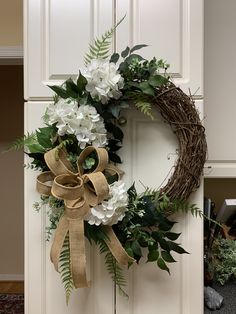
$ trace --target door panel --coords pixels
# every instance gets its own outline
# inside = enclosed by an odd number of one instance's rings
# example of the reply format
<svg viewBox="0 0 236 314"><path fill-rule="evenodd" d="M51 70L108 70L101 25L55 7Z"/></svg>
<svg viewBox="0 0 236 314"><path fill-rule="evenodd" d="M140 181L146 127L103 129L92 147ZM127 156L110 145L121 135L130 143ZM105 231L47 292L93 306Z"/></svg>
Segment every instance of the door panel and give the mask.
<svg viewBox="0 0 236 314"><path fill-rule="evenodd" d="M64 291L58 275L50 262L49 253L51 243L45 242L45 227L47 223L46 212L37 213L33 208L33 203L40 198L35 189L36 172L29 170L25 170L25 212L26 248L25 252L26 278L26 314L47 314L58 313L58 314L83 312L85 314L110 314L115 311L114 307L116 303L116 314L142 314L145 308L153 311L158 307L161 313L186 314L200 314L202 310L202 264L203 260L202 251L203 240L202 227L202 221L191 216L183 217L175 217L179 222L175 230L183 233L180 241L184 248L192 254L176 257L178 263L171 265L171 276L160 270L154 265L143 262L139 265L133 267L127 275L128 281L127 289L130 296L128 301L118 294L114 304L114 287L105 268L103 259L100 255L97 248L87 248L88 268L92 282L91 287L87 289L81 289L73 293L69 307L65 305ZM122 168L125 172L125 180L128 187L135 181L138 191L142 191L144 186L158 188L167 181L172 172L177 156L176 152L177 144L176 139L169 127L157 115L153 122L134 110L125 115L129 123L124 127L125 137L124 146L121 153L123 161ZM41 125L41 117L45 110L47 103L30 102L25 105L25 132L31 132ZM201 187L193 197L192 201L202 208L202 190ZM202 102L198 101L201 110Z"/></svg>
<svg viewBox="0 0 236 314"><path fill-rule="evenodd" d="M113 10L113 1L103 0L89 0L85 1L79 0L69 0L65 1L61 0L26 0L24 9L25 13L25 79L25 99L52 98L52 93L46 85L51 84L60 84L69 77L76 77L80 68L84 66L83 57L88 51L88 46L91 40L102 34L110 28L112 24Z"/></svg>
<svg viewBox="0 0 236 314"><path fill-rule="evenodd" d="M182 245L191 254L181 256L176 254L174 258L179 262L170 265L171 276L166 272L159 270L155 263L146 263L145 259L138 265L133 266L127 274L128 282L127 291L129 295L129 299L127 300L117 292L117 314L133 314L152 313L156 312L166 314L203 314L203 239L202 220L191 216L192 215L182 216L180 215L172 218L180 223L177 223L174 231L183 233L179 241ZM176 139L169 127L157 115L155 120L152 122L141 114L132 112L128 117L128 121L125 131L124 147L122 153L124 161L122 167L125 171L125 176L128 185L132 184L135 180L139 191L143 191L143 186L148 186L153 188L157 188L166 183L172 171L177 158L176 149L178 146ZM192 197L190 202L197 204L200 209L202 208L203 193L201 187ZM198 100L196 104L200 112L202 112L203 102Z"/></svg>
<svg viewBox="0 0 236 314"><path fill-rule="evenodd" d="M205 0L205 42L204 46L205 62L204 70L205 86L205 123L208 142L208 161L205 172L206 177L236 177L236 147L234 137L236 132L235 117L236 113L235 98L235 77L236 61L235 57L236 51L236 42L232 39L236 25L235 13L236 11L236 2L233 0L229 0L225 6L221 0ZM219 60L227 60L230 64L230 71L224 62L219 62Z"/></svg>
<svg viewBox="0 0 236 314"><path fill-rule="evenodd" d="M45 85L50 84L60 84L67 78L78 74L79 68L83 66L83 58L88 49L88 45L91 40L109 30L112 24L126 14L126 18L118 28L114 38L113 50L122 51L127 45L131 46L142 43L146 43L150 46L142 50L141 54L148 59L154 56L167 60L171 65L170 72L176 84L181 86L186 92L190 89L192 94L202 95L202 38L203 24L202 20L203 0L127 0L119 0L115 1L101 0L76 1L72 0L65 1L61 0L25 0L25 99L31 100L52 97L52 93Z"/></svg>
<svg viewBox="0 0 236 314"><path fill-rule="evenodd" d="M122 16L127 12L127 17L117 30L117 50L125 49L126 45L131 46L138 44L148 44L149 46L141 51L142 55L147 58L151 58L155 56L159 59L165 59L171 66L169 70L174 80L174 82L187 92L191 89L191 94L202 95L203 91L202 72L202 55L203 45L202 41L203 23L203 0L160 0L117 0L117 16Z"/></svg>

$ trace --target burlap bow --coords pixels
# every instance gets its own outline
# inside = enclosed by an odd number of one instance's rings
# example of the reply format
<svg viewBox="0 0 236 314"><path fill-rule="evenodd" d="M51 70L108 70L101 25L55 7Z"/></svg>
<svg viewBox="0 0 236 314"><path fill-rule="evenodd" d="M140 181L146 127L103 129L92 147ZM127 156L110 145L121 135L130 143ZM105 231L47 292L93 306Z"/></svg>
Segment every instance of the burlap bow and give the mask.
<svg viewBox="0 0 236 314"><path fill-rule="evenodd" d="M112 165L108 164L108 155L106 149L89 146L82 151L78 159L77 166L77 171L74 170L72 164L68 161L66 150L55 148L44 154L45 161L48 167L51 171L41 173L37 178L37 189L40 194L48 195L52 195L57 198L64 200L65 206L65 211L58 224L51 250L50 258L58 272L58 264L60 255L66 235L69 231L71 267L73 281L76 288L83 287L88 287L88 283L86 275L86 262L84 232L84 219L88 213L90 208L97 205L108 197L109 189L106 177L103 172L106 171L112 174L116 173L119 177L119 169ZM107 236L106 244L119 264L126 265L134 260L125 251L116 236L111 226L103 226L103 229ZM92 152L96 152L98 161L96 169L89 173L84 173L83 164L85 160Z"/></svg>

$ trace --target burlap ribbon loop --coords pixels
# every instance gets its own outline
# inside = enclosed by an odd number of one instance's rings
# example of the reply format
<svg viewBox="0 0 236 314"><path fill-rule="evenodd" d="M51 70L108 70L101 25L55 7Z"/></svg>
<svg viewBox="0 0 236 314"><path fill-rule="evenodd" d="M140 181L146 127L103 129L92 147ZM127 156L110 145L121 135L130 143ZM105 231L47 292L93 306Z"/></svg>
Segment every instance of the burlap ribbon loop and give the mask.
<svg viewBox="0 0 236 314"><path fill-rule="evenodd" d="M47 152L44 156L46 164L51 171L44 172L37 177L37 189L39 193L46 195L52 195L58 199L64 200L65 206L65 212L58 223L54 239L51 249L50 256L56 270L58 271L58 266L60 255L66 235L69 231L70 248L71 268L73 281L76 288L81 287L88 287L86 275L86 262L84 232L84 220L91 207L96 206L108 197L109 187L104 173L116 174L119 179L121 172L113 165L108 165L108 152L103 148L97 148L90 146L82 151L78 159L76 171L68 160L66 150L55 148ZM104 231L107 235L106 243L113 255L120 264L125 265L134 261L125 251L116 236L111 226L105 226ZM83 166L84 160L93 152L97 153L97 163L96 168L92 171L85 173Z"/></svg>

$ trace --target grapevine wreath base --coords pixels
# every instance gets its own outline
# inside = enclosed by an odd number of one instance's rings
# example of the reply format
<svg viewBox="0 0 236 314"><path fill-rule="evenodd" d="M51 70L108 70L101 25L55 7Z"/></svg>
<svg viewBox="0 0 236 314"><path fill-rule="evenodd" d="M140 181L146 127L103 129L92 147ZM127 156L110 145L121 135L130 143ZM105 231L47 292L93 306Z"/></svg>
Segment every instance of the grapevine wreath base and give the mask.
<svg viewBox="0 0 236 314"><path fill-rule="evenodd" d="M32 160L27 166L40 171L37 181L37 187L42 199L33 206L38 210L47 208L50 224L47 228L48 240L55 231L51 252L51 258L56 270L60 272L66 295L67 303L73 287L88 287L86 272L86 258L84 238L99 245L101 253L105 253L105 262L108 270L119 289L125 294L125 279L122 272L122 266L129 266L143 258L142 247L147 248L147 261L156 263L159 269L169 272L168 263L176 262L171 252L182 254L187 253L176 241L181 234L171 231L176 222L171 220L171 214L190 211L194 216L203 215L200 209L187 201L190 194L199 187L207 149L205 133L193 100L174 84L166 72L168 65L162 60L146 60L135 52L147 45L138 45L131 48L127 47L121 54L115 53L109 58L109 47L114 28L104 34L101 39L96 39L85 58L85 68L81 69L76 80L70 78L60 86L48 86L55 92L54 103L49 105L43 118L45 126L17 141L12 148L20 148L23 144L27 149L26 153ZM157 110L176 135L179 144L178 157L173 173L166 185L159 190L147 188L141 194L137 194L134 183L128 190L122 180L122 170L117 166L121 161L118 152L122 145L123 134L121 122L122 118L121 112L129 108L140 111L152 118L152 110Z"/></svg>

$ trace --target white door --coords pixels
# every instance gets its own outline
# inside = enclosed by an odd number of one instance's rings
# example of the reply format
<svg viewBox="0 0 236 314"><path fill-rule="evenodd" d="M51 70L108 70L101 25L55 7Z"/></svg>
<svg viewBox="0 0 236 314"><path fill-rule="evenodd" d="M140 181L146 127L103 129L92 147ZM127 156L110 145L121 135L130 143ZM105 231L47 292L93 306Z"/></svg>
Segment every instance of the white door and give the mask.
<svg viewBox="0 0 236 314"><path fill-rule="evenodd" d="M189 87L194 94L197 89L197 96L202 96L202 0L167 0L112 1L102 0L98 1L28 0L25 4L25 50L26 54L25 65L25 97L28 101L25 106L25 131L32 131L43 123L40 119L52 95L46 85L50 83L60 83L70 76L76 75L79 67L83 65L82 57L87 50L90 39L110 28L112 21L117 20L126 13L126 18L117 31L113 45L119 52L127 45L131 46L138 43L146 43L151 46L142 52L148 58L154 56L166 58L170 64L176 84L180 84L186 92ZM132 268L127 275L129 300L124 299L117 294L104 266L103 259L96 248L88 248L90 277L92 281L91 288L76 291L73 295L70 304L66 306L63 288L59 277L49 260L50 243L45 242L46 212L36 213L31 206L39 197L35 190L36 171L26 170L25 175L25 225L26 233L25 250L26 314L63 314L67 313L100 314L135 314L148 313L199 314L203 312L202 281L202 221L192 217L176 217L179 221L177 228L182 234L181 243L191 254L187 256L177 257L178 261L171 269L171 276L159 270L156 266L143 263ZM141 115L132 113L126 117L129 121L125 130L125 140L122 155L124 161L123 168L126 173L126 183L130 184L135 180L140 191L139 179L145 185L157 187L162 183L175 161L176 140L170 129L157 118L153 123ZM192 201L202 207L202 189L193 196ZM196 102L202 112L202 99Z"/></svg>

